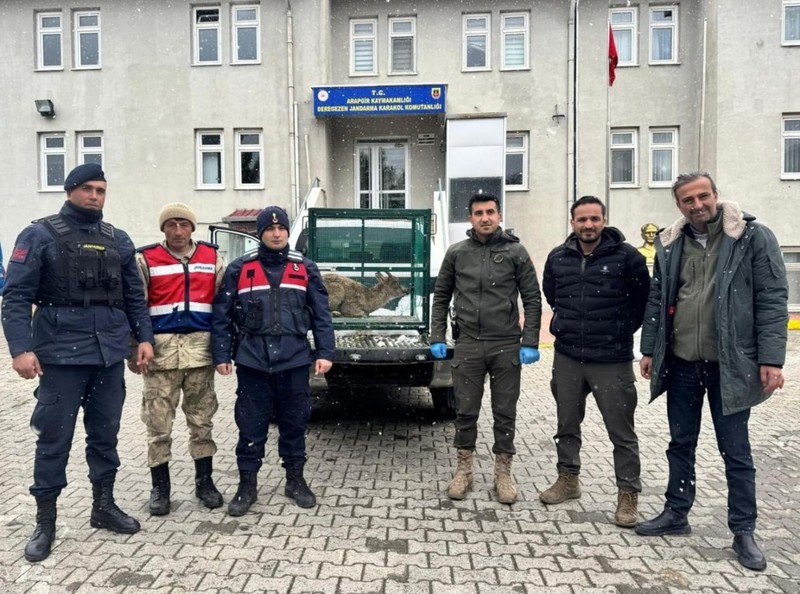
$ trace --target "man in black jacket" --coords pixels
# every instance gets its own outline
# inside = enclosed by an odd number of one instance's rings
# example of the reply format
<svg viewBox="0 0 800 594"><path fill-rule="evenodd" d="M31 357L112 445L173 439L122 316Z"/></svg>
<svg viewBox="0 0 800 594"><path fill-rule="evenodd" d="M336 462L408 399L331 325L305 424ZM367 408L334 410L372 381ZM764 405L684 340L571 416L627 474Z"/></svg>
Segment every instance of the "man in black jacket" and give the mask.
<svg viewBox="0 0 800 594"><path fill-rule="evenodd" d="M571 206L573 232L562 245L551 251L546 262L543 277L543 289L547 301L553 309L551 332L555 337L555 351L551 387L557 406L558 427L555 439L558 457L558 478L552 486L540 494L541 501L547 504L556 504L581 496L579 477L580 470L581 425L589 392L593 393L614 447L614 460L618 496L615 524L625 527L634 527L637 521L638 494L641 490L638 442L634 427L634 413L637 401L633 368L633 334L641 326L649 288L649 276L644 257L632 246L624 242L624 235L614 227L606 227L605 205L595 196L583 196Z"/></svg>

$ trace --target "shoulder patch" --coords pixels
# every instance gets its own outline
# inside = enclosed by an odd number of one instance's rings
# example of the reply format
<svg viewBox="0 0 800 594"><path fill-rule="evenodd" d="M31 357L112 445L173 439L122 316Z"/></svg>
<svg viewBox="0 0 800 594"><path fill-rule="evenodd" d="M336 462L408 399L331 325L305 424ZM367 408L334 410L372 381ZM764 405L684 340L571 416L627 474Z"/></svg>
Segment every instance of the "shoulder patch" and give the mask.
<svg viewBox="0 0 800 594"><path fill-rule="evenodd" d="M26 261L30 248L27 246L15 246L10 257L9 262L19 263L22 264Z"/></svg>
<svg viewBox="0 0 800 594"><path fill-rule="evenodd" d="M100 233L113 240L114 238L114 228L111 224L104 222L106 221L101 221L99 226L100 230Z"/></svg>

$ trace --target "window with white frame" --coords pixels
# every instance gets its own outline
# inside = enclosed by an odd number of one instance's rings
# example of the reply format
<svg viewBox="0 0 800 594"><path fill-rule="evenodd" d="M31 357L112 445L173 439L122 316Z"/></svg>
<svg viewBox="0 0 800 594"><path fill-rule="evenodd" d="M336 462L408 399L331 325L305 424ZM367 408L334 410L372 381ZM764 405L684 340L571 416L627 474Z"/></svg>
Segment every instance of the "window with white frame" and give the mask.
<svg viewBox="0 0 800 594"><path fill-rule="evenodd" d="M37 69L42 70L59 70L63 69L62 51L62 14L59 12L37 13Z"/></svg>
<svg viewBox="0 0 800 594"><path fill-rule="evenodd" d="M235 132L236 144L236 187L240 189L251 189L263 188L263 149L262 132L257 130L240 130Z"/></svg>
<svg viewBox="0 0 800 594"><path fill-rule="evenodd" d="M800 312L800 247L796 246L789 247L787 246L781 246L782 253L785 266L788 289L788 308L790 312Z"/></svg>
<svg viewBox="0 0 800 594"><path fill-rule="evenodd" d="M462 69L466 71L490 69L490 14L469 14L463 16L463 40Z"/></svg>
<svg viewBox="0 0 800 594"><path fill-rule="evenodd" d="M638 131L634 129L612 129L610 143L610 186L615 187L635 186L637 182L637 141Z"/></svg>
<svg viewBox="0 0 800 594"><path fill-rule="evenodd" d="M506 148L505 153L506 165L505 186L506 190L528 190L528 170L529 156L528 144L529 134L526 132L508 132L506 138Z"/></svg>
<svg viewBox="0 0 800 594"><path fill-rule="evenodd" d="M529 69L529 14L525 11L520 13L506 13L501 15L502 48L501 69L506 70Z"/></svg>
<svg viewBox="0 0 800 594"><path fill-rule="evenodd" d="M40 135L40 181L41 189L45 191L63 191L63 185L65 180L66 160L66 146L64 133L49 133Z"/></svg>
<svg viewBox="0 0 800 594"><path fill-rule="evenodd" d="M637 64L638 56L638 33L637 28L638 15L637 8L616 8L610 10L610 20L618 56L618 66L631 66Z"/></svg>
<svg viewBox="0 0 800 594"><path fill-rule="evenodd" d="M800 0L783 0L783 26L782 41L783 45L800 45Z"/></svg>
<svg viewBox="0 0 800 594"><path fill-rule="evenodd" d="M196 135L196 189L224 189L223 176L223 130L197 130Z"/></svg>
<svg viewBox="0 0 800 594"><path fill-rule="evenodd" d="M249 64L260 63L261 59L260 22L260 7L256 5L232 5L232 25L233 29L231 37L233 45L232 52L232 64Z"/></svg>
<svg viewBox="0 0 800 594"><path fill-rule="evenodd" d="M671 6L659 7L650 9L650 64L673 64L678 62L678 8L675 4Z"/></svg>
<svg viewBox="0 0 800 594"><path fill-rule="evenodd" d="M782 179L800 179L800 114L783 117L782 129Z"/></svg>
<svg viewBox="0 0 800 594"><path fill-rule="evenodd" d="M416 17L406 17L402 18L389 18L389 74L413 74L416 70L416 51L415 47L416 39Z"/></svg>
<svg viewBox="0 0 800 594"><path fill-rule="evenodd" d="M220 7L196 7L193 9L194 65L215 65L221 63Z"/></svg>
<svg viewBox="0 0 800 594"><path fill-rule="evenodd" d="M79 164L93 163L98 165L103 166L103 136L101 132L83 132L77 134L77 142L78 160Z"/></svg>
<svg viewBox="0 0 800 594"><path fill-rule="evenodd" d="M352 19L350 23L350 76L358 76L373 75L377 74L377 59L376 55L377 19Z"/></svg>
<svg viewBox="0 0 800 594"><path fill-rule="evenodd" d="M651 128L650 133L650 176L649 185L655 187L670 187L675 176L678 164L678 128Z"/></svg>
<svg viewBox="0 0 800 594"><path fill-rule="evenodd" d="M75 68L79 69L100 68L101 64L101 44L100 11L76 11L73 16L74 22L74 58Z"/></svg>

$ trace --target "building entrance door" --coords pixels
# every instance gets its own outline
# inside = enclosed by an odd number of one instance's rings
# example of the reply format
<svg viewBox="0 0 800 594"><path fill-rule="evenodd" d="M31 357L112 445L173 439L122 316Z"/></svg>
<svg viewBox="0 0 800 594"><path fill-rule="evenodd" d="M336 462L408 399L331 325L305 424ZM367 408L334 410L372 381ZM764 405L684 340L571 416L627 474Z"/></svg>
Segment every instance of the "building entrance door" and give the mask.
<svg viewBox="0 0 800 594"><path fill-rule="evenodd" d="M356 158L356 208L407 208L408 142L367 142L359 143Z"/></svg>

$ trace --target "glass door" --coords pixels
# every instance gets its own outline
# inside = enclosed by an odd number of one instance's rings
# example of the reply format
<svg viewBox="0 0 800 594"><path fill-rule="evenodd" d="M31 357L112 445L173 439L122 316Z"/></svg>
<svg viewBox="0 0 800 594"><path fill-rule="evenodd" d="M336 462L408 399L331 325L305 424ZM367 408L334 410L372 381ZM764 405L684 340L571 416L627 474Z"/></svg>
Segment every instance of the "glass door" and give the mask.
<svg viewBox="0 0 800 594"><path fill-rule="evenodd" d="M357 189L356 208L407 208L407 198L408 146L406 142L384 142L380 143L358 143L356 170L357 174L356 185Z"/></svg>

